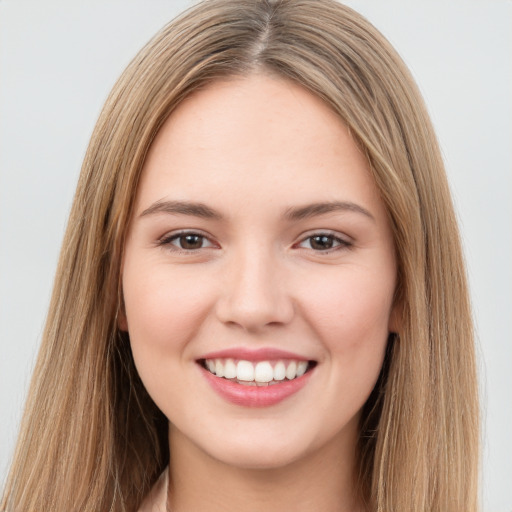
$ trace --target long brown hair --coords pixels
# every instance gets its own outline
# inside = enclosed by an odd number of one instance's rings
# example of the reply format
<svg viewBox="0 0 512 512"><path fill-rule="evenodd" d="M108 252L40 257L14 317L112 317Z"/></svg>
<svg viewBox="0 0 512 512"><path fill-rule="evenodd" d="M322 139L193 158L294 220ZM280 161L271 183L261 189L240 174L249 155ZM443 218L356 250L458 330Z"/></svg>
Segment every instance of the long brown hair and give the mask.
<svg viewBox="0 0 512 512"><path fill-rule="evenodd" d="M364 18L333 0L206 0L170 23L137 55L116 84L100 116L85 158L61 253L49 313L21 427L19 438L0 511L134 511L168 462L167 421L148 396L135 370L127 336L117 329L117 314L122 304L119 282L123 244L145 155L160 127L184 97L206 84L220 78L260 72L293 80L325 101L345 124L366 156L388 212L393 230L398 263L398 286L396 296L402 315L400 332L391 337L382 376L363 410L359 448L359 485L369 510L383 512L476 512L478 505L479 416L472 326L466 279L457 225L438 145L424 103L405 65L384 37Z"/></svg>

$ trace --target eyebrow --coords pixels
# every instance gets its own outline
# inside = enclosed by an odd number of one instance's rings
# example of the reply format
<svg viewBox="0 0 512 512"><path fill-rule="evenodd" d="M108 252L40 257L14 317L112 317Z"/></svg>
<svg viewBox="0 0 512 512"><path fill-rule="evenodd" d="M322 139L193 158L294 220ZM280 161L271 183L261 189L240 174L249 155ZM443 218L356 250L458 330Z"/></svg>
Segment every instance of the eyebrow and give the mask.
<svg viewBox="0 0 512 512"><path fill-rule="evenodd" d="M296 221L334 212L353 212L361 214L375 221L374 216L365 208L355 203L347 201L334 201L332 202L327 202L315 203L303 206L288 208L285 213L285 218L292 221Z"/></svg>
<svg viewBox="0 0 512 512"><path fill-rule="evenodd" d="M141 213L139 217L142 217L154 214L161 213L184 215L194 216L208 219L219 220L223 218L220 213L203 203L197 202L179 201L159 200Z"/></svg>
<svg viewBox="0 0 512 512"><path fill-rule="evenodd" d="M286 209L283 217L289 221L297 221L334 212L353 212L361 214L375 221L374 216L365 208L355 203L347 201L335 201L329 202L312 203L304 206L292 207ZM140 217L161 213L165 213L175 215L183 215L194 216L207 219L220 220L224 218L221 213L203 203L197 202L162 200L158 200L140 214Z"/></svg>

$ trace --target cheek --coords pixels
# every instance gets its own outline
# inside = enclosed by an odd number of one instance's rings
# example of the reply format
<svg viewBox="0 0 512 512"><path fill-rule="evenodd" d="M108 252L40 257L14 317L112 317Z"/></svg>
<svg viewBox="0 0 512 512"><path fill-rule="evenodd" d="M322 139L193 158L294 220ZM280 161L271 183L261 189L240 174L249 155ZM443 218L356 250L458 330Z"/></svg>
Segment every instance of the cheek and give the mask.
<svg viewBox="0 0 512 512"><path fill-rule="evenodd" d="M129 334L134 342L153 344L156 348L160 345L164 348L174 342L186 341L188 332L192 330L202 312L202 306L206 299L205 293L196 286L191 286L190 282L196 282L187 278L186 273L173 272L168 268L152 268L150 272L145 272L141 268L133 269L127 266L123 275L123 290Z"/></svg>
<svg viewBox="0 0 512 512"><path fill-rule="evenodd" d="M198 282L190 273L189 269L174 269L168 265L155 263L151 264L133 259L126 262L123 271L123 291L129 337L135 365L145 388L156 404L168 416L176 409L182 411L183 397L188 396L182 376L185 369L190 366L189 341L193 339L208 309L211 294L203 287L197 286Z"/></svg>
<svg viewBox="0 0 512 512"><path fill-rule="evenodd" d="M201 323L207 309L208 293L198 287L189 285L195 281L185 272L173 272L169 266L152 266L149 271L144 271L143 267L126 265L123 274L123 289L128 331L134 359L141 378L149 391L160 382L168 383L186 358L188 341L192 339Z"/></svg>
<svg viewBox="0 0 512 512"><path fill-rule="evenodd" d="M361 268L348 268L334 278L320 280L321 286L309 282L308 293L304 295L304 311L310 325L327 350L334 363L342 366L344 372L357 378L357 372L367 373L371 368L380 370L389 332L388 328L394 289L394 278L382 278L382 274L377 275L369 269Z"/></svg>

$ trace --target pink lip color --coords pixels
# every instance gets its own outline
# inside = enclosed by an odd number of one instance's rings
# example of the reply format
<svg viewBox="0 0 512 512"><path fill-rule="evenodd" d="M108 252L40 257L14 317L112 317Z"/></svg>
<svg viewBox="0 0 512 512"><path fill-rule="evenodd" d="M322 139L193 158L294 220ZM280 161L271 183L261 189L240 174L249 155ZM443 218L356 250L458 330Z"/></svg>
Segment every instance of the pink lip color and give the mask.
<svg viewBox="0 0 512 512"><path fill-rule="evenodd" d="M241 360L254 361L270 360L291 359L300 361L308 359L291 352L273 348L247 349L249 348L237 347L239 348L226 349L209 353L201 357L200 359L217 359L215 358L224 359L229 358Z"/></svg>
<svg viewBox="0 0 512 512"><path fill-rule="evenodd" d="M271 386L246 386L223 378L217 377L202 367L200 367L201 372L213 389L223 398L236 405L248 407L265 407L277 404L300 390L308 381L313 371L309 371L300 377Z"/></svg>

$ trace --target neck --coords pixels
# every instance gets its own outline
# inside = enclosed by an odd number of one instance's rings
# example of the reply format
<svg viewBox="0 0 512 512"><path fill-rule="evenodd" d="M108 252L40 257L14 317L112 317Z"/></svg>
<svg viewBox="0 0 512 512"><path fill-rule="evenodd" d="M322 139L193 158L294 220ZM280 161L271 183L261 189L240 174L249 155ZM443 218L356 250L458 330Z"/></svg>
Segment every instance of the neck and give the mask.
<svg viewBox="0 0 512 512"><path fill-rule="evenodd" d="M221 510L225 512L254 512L264 510L268 512L281 512L285 510L293 510L297 512L359 512L363 509L356 496L354 483L355 443L350 443L345 450L340 451L340 443L329 444L309 455L284 467L265 469L242 468L228 465L211 457L195 445L172 425L169 434L171 452L169 493L168 497L169 509L173 512L211 512Z"/></svg>

